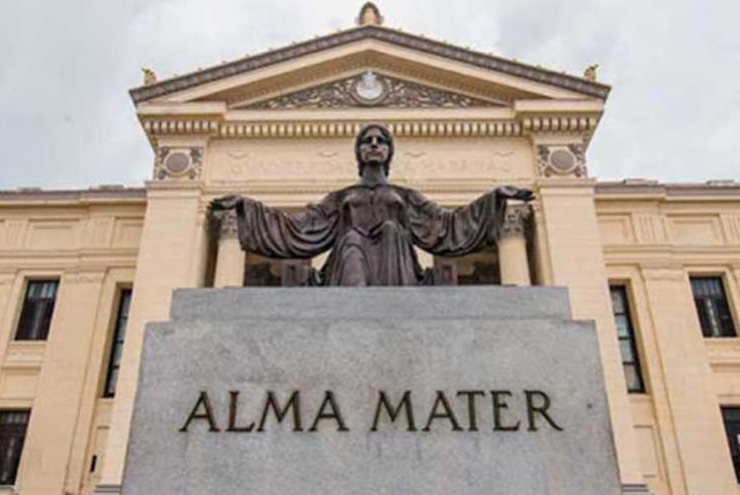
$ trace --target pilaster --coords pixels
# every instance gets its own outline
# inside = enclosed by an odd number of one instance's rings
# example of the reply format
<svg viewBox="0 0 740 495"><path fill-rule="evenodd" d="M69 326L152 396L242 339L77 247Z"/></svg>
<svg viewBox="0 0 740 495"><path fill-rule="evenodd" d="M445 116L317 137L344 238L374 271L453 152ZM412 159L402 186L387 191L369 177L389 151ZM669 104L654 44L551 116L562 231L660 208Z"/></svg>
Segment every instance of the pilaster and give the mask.
<svg viewBox="0 0 740 495"><path fill-rule="evenodd" d="M9 306L12 293L18 273L14 271L0 271L0 349L5 349L9 336L13 310Z"/></svg>
<svg viewBox="0 0 740 495"><path fill-rule="evenodd" d="M609 296L608 283L594 201L594 180L579 178L552 178L539 180L539 194L542 207L543 228L549 251L550 270L553 285L565 286L570 289L573 318L595 320L597 330L621 479L624 485L644 485L640 461L618 344L618 340Z"/></svg>
<svg viewBox="0 0 740 495"><path fill-rule="evenodd" d="M147 183L147 210L140 245L128 324L111 423L102 470L100 486L120 486L123 475L131 419L138 377L145 326L147 322L167 319L171 297L173 289L199 287L203 285L206 261L206 207L202 199L202 182L195 180L165 180Z"/></svg>
<svg viewBox="0 0 740 495"><path fill-rule="evenodd" d="M641 270L644 281L655 334L655 339L665 382L664 386L673 426L672 430L678 447L683 479L687 495L723 495L736 491L735 477L728 452L717 395L712 388L712 373L707 357L704 340L696 314L694 301L687 275L681 266L667 265L663 266L643 266Z"/></svg>
<svg viewBox="0 0 740 495"><path fill-rule="evenodd" d="M19 492L30 495L46 495L60 492L65 485L70 457L73 447L79 416L81 412L81 399L87 370L91 344L98 315L101 289L105 275L104 270L88 271L71 270L64 273L60 283L58 296L39 379L24 450L25 464L22 477L18 483Z"/></svg>

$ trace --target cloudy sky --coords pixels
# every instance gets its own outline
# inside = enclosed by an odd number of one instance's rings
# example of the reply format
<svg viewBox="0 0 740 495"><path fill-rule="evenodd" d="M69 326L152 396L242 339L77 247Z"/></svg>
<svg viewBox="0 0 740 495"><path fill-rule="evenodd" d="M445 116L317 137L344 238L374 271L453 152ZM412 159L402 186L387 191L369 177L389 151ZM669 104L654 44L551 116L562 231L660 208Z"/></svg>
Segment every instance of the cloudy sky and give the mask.
<svg viewBox="0 0 740 495"><path fill-rule="evenodd" d="M160 79L282 45L352 26L362 1L330 0L299 1L273 0L0 0L0 190L24 187L65 188L116 183L139 185L151 175L152 153L139 126L127 91L141 82L140 66L154 67ZM740 1L650 0L464 0L377 0L389 26L535 64L579 74L589 63L600 63L599 79L613 86L605 116L589 150L590 172L601 178L645 177L667 181L702 181L712 179L740 179Z"/></svg>

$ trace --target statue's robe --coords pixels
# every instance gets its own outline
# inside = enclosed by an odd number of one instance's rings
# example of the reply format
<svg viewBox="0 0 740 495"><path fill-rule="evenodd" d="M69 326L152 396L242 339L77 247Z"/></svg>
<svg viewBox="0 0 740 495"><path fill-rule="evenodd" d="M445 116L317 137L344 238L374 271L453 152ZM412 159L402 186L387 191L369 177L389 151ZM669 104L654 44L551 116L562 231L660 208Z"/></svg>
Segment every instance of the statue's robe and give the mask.
<svg viewBox="0 0 740 495"><path fill-rule="evenodd" d="M290 215L248 198L240 198L236 206L239 238L243 250L268 257L288 259L311 258L332 248L331 254L320 273L321 286L389 286L418 285L424 282L424 271L419 264L413 245L435 255L460 256L479 250L483 245L497 241L503 216L504 198L495 191L482 196L470 204L453 210L445 209L413 190L392 185L370 187L358 185L328 194L318 205L309 205L305 211Z"/></svg>

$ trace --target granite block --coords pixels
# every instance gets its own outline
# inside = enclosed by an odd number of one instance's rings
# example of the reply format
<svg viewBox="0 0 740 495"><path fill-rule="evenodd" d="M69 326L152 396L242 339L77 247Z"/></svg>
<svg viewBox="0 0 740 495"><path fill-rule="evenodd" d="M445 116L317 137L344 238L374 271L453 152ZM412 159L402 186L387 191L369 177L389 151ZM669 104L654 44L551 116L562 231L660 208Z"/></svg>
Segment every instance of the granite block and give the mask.
<svg viewBox="0 0 740 495"><path fill-rule="evenodd" d="M467 289L463 298L452 288L435 288L434 303L445 300L487 301L495 291L495 302L489 305L461 303L443 318L424 307L398 304L398 290L335 289L328 290L177 291L174 302L174 321L150 324L147 328L122 494L126 495L256 494L263 495L347 494L462 495L621 495L596 335L592 323L571 321L562 311L547 317L547 312L568 303L564 289ZM341 300L370 301L382 308L393 307L390 315L350 309ZM249 317L241 291L271 307ZM512 310L506 318L495 318L490 306L519 306L519 319ZM296 293L313 298L319 309L306 318L306 300L296 303ZM542 294L542 312L522 306L524 299L534 304ZM204 307L202 312L187 313L186 302ZM286 409L282 422L278 422L275 406ZM293 397L301 412L287 406ZM407 408L400 406L408 393Z"/></svg>
<svg viewBox="0 0 740 495"><path fill-rule="evenodd" d="M291 317L300 319L319 318L376 318L381 317L398 318L468 318L473 316L477 318L571 318L571 312L567 289L556 287L463 286L459 287L376 287L360 288L231 288L215 290L211 289L181 289L174 292L171 313L172 320L206 319L231 320L246 318L269 319Z"/></svg>

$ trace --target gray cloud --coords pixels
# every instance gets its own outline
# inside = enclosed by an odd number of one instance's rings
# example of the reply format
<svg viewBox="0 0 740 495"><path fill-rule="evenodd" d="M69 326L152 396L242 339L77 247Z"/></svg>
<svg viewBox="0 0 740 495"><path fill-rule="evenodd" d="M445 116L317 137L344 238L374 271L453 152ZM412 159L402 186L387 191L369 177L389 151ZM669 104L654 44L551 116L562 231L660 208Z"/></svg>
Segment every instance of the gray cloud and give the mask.
<svg viewBox="0 0 740 495"><path fill-rule="evenodd" d="M185 72L351 26L361 3L324 0L311 2L223 0L217 1L178 0L76 1L0 0L0 139L4 155L0 162L0 188L35 187L83 187L104 183L141 184L151 173L152 153L137 120L127 90L141 82L140 66L152 66L162 78ZM471 0L458 3L440 0L379 2L389 26L558 70L579 73L590 63L600 62L599 78L613 86L606 113L589 149L590 172L602 178L645 177L669 181L699 181L740 176L740 39L735 23L740 16L740 3L729 1L698 2L685 0L666 0L646 2L530 0L526 2Z"/></svg>

